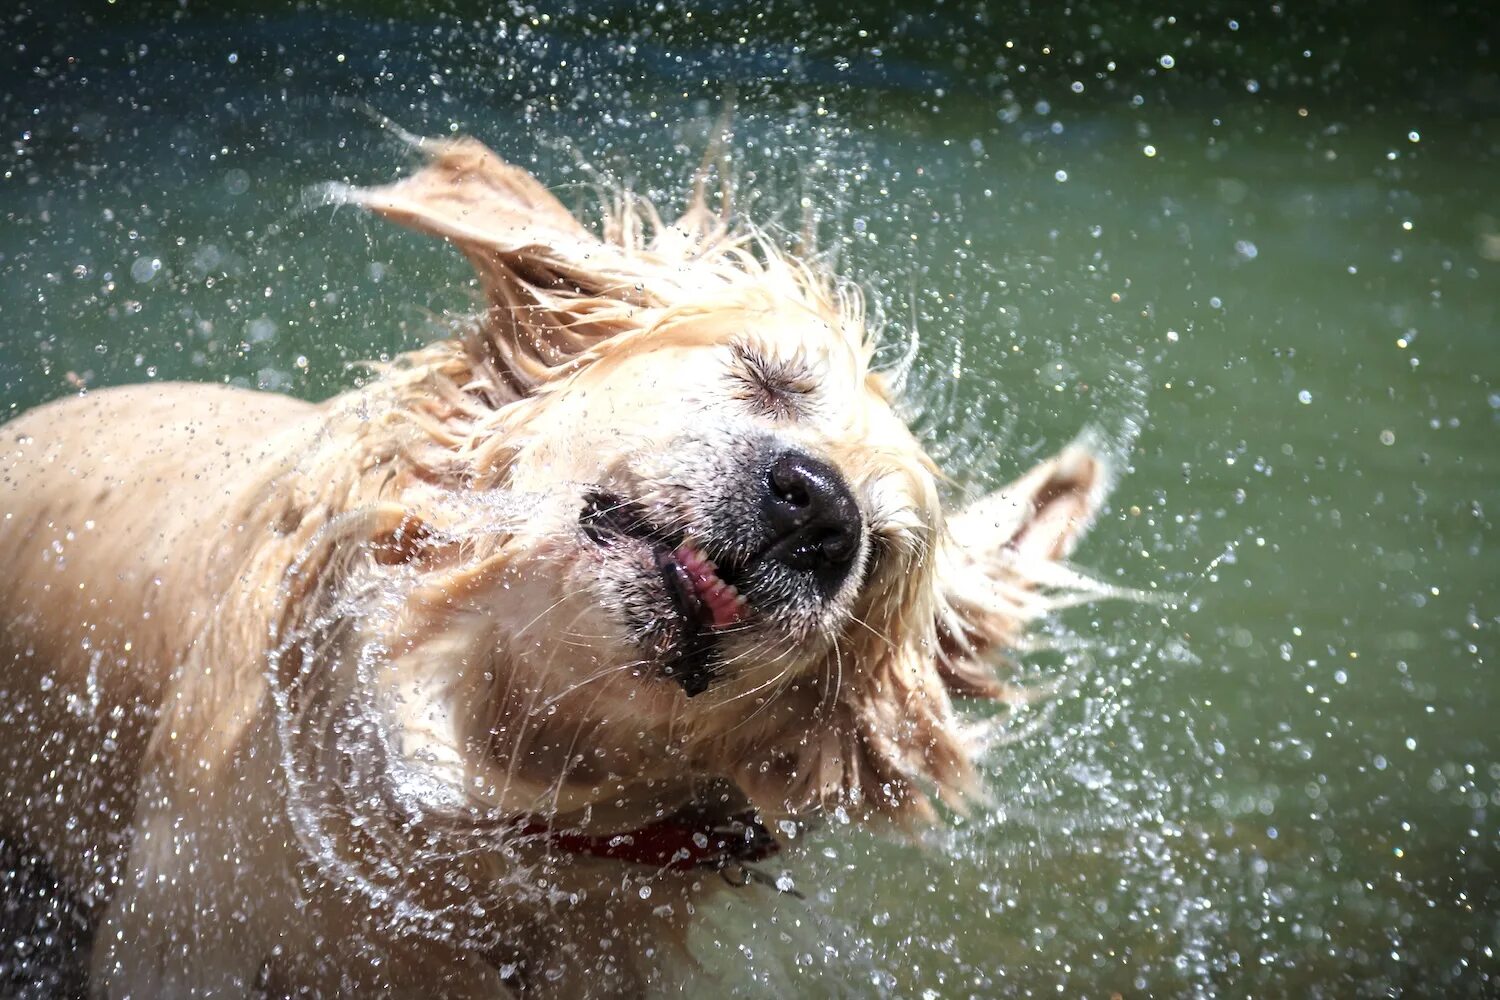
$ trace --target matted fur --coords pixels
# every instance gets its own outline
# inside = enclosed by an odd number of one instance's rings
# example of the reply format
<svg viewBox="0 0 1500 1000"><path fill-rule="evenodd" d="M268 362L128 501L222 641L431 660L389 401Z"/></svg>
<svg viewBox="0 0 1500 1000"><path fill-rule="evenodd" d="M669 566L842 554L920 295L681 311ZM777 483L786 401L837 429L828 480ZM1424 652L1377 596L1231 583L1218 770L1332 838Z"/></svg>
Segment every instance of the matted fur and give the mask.
<svg viewBox="0 0 1500 1000"><path fill-rule="evenodd" d="M0 554L19 570L0 584L0 735L20 763L1 783L10 834L39 846L100 914L93 983L117 996L312 991L634 993L661 981L660 959L720 881L710 873L645 872L625 863L558 855L526 821L597 834L632 830L682 811L755 809L764 823L816 824L829 810L908 831L932 820L934 795L960 811L973 796L982 733L954 711L954 696L1006 697L1001 658L1030 620L1060 602L1104 591L1060 564L1099 508L1107 480L1099 460L1075 447L951 517L940 509L936 468L896 417L857 293L750 229L736 229L697 195L682 218L665 226L647 204L623 201L596 237L531 176L471 140L429 143L429 165L387 188L335 190L335 196L454 243L474 264L489 305L455 336L381 366L371 384L317 406L212 387L135 387L54 403L9 425ZM631 484L635 500L695 525L694 463L749 439L782 441L830 461L857 493L871 537L861 542L860 579L823 607L767 611L730 644L715 682L695 698L655 671L619 623L629 600L627 570L592 551L578 532L579 493L602 479ZM764 356L807 382L751 414L723 370Z"/></svg>

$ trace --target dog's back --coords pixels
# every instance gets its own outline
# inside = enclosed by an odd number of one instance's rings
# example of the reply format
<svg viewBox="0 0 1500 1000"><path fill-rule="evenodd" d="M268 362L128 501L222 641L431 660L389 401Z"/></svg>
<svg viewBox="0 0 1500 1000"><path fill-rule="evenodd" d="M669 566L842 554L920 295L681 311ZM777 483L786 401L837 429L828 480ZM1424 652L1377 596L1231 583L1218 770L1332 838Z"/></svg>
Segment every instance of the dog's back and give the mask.
<svg viewBox="0 0 1500 1000"><path fill-rule="evenodd" d="M268 460L277 433L317 410L291 398L208 385L147 384L70 397L31 411L4 427L0 475L0 632L0 743L8 750L8 766L0 772L0 823L5 833L41 850L74 888L97 899L115 859L99 855L101 844L118 847L131 814L141 762L168 676L223 587L227 563L208 540L231 540L237 532L225 521L234 495ZM196 548L205 556L193 572L183 572L182 553Z"/></svg>

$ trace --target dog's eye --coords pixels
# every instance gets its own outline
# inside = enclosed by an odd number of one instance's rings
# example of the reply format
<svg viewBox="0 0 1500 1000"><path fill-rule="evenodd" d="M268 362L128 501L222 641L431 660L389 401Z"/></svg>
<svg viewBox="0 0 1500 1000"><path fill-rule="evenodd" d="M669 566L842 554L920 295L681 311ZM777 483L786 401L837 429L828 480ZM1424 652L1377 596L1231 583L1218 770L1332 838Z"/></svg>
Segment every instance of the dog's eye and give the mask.
<svg viewBox="0 0 1500 1000"><path fill-rule="evenodd" d="M746 344L735 344L730 374L733 384L732 395L764 415L783 420L793 419L807 411L816 388L816 379L802 361L772 357Z"/></svg>

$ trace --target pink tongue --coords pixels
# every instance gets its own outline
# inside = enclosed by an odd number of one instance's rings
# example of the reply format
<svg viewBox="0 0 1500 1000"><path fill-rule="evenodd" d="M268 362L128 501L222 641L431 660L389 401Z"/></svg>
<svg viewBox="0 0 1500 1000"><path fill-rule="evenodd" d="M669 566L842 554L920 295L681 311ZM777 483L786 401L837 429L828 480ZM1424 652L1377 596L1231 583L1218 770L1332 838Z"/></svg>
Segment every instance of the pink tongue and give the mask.
<svg viewBox="0 0 1500 1000"><path fill-rule="evenodd" d="M689 546L682 546L672 554L686 572L697 594L708 610L711 626L721 628L735 624L744 616L744 610L735 591L727 586L717 575L715 565L706 559L695 549Z"/></svg>

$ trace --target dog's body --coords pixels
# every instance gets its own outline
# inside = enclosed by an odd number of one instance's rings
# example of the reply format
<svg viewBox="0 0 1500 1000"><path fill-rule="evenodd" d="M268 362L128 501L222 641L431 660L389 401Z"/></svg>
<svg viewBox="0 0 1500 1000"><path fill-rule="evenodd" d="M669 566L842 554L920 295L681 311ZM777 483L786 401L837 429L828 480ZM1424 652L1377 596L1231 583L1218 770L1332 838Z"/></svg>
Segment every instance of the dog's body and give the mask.
<svg viewBox="0 0 1500 1000"><path fill-rule="evenodd" d="M929 817L929 792L962 807L975 750L949 695L1002 695L990 664L1045 602L1033 585L1079 586L1078 578L1049 570L1092 519L1105 489L1099 463L1075 448L954 517L941 512L933 467L893 410L856 303L803 266L729 232L696 201L683 220L646 238L629 209L597 240L532 179L471 142L442 144L428 169L396 186L343 196L457 243L477 266L492 307L464 336L409 355L362 388L319 405L221 387L151 384L53 402L6 426L0 472L0 726L0 833L33 844L98 914L92 983L110 996L339 994L372 987L432 995L635 993L646 987L720 876L775 849L769 831L832 813L909 828Z"/></svg>

